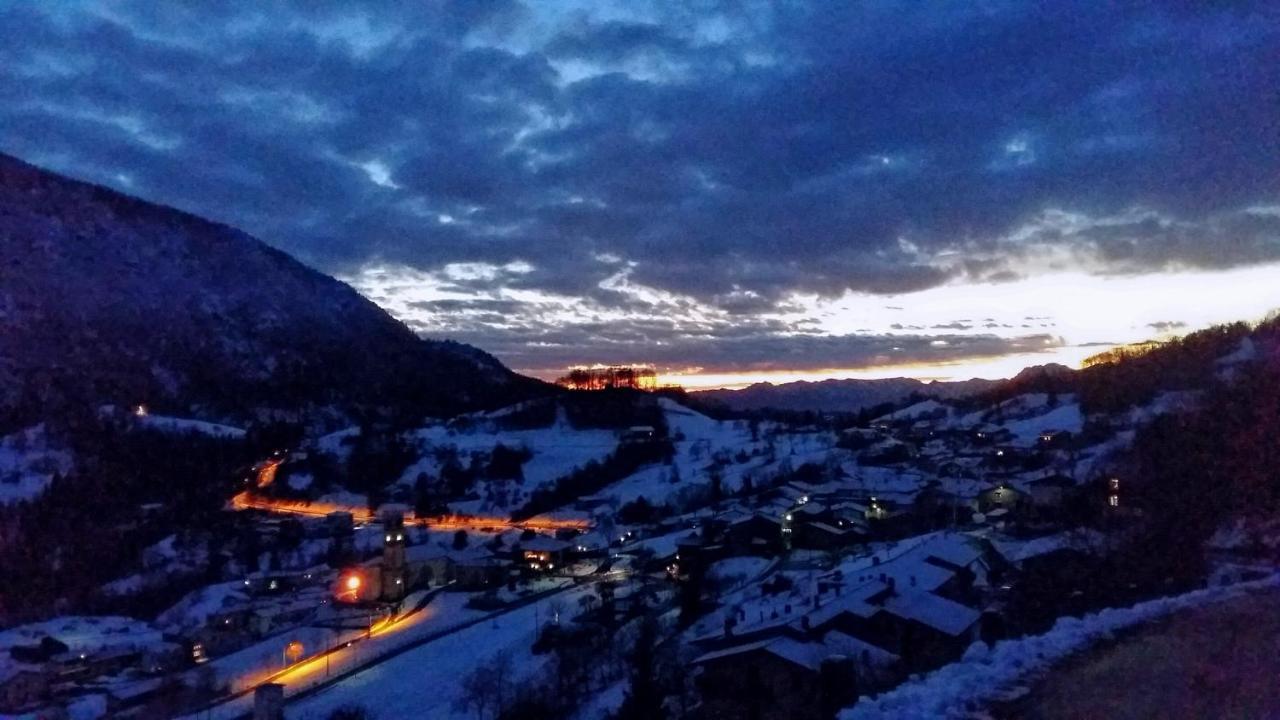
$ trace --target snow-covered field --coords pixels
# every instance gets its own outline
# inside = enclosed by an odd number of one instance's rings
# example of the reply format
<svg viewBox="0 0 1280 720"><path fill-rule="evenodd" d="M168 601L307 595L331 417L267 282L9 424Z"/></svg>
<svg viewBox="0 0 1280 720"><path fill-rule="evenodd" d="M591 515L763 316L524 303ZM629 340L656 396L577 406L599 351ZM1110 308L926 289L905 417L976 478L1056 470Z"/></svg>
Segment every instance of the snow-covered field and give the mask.
<svg viewBox="0 0 1280 720"><path fill-rule="evenodd" d="M51 637L65 644L71 653L92 654L107 651L125 650L158 651L166 645L160 630L151 624L131 618L115 616L62 616L51 620L19 626L0 632L0 651L4 664L13 662L7 653L12 647L37 645L44 637Z"/></svg>
<svg viewBox="0 0 1280 720"><path fill-rule="evenodd" d="M146 428L164 432L179 433L197 433L225 439L242 439L245 435L245 430L237 427L205 421L192 419L157 415L147 415L135 418L139 425Z"/></svg>
<svg viewBox="0 0 1280 720"><path fill-rule="evenodd" d="M474 668L487 662L500 652L510 653L514 676L509 679L516 682L536 672L548 656L533 656L530 650L536 631L536 622L546 623L557 607L577 608L579 598L593 591L588 587L578 587L540 600L530 605L434 641L356 674L289 707L289 717L293 720L324 720L334 709L351 704L363 705L375 720L396 720L400 718L421 717L436 720L471 718L474 714L455 708L461 680Z"/></svg>
<svg viewBox="0 0 1280 720"><path fill-rule="evenodd" d="M0 438L0 504L7 504L37 497L47 488L55 474L67 474L72 468L72 459L69 453L51 444L43 425L37 425Z"/></svg>

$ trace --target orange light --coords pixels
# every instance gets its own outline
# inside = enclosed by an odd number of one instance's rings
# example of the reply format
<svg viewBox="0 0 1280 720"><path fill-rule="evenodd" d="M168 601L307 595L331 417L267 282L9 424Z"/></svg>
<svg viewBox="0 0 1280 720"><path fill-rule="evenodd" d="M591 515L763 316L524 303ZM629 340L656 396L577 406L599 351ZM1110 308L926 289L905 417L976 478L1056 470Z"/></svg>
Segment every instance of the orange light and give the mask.
<svg viewBox="0 0 1280 720"><path fill-rule="evenodd" d="M354 592L358 590L361 584L361 578L357 575L350 575L346 581L346 588L350 591Z"/></svg>

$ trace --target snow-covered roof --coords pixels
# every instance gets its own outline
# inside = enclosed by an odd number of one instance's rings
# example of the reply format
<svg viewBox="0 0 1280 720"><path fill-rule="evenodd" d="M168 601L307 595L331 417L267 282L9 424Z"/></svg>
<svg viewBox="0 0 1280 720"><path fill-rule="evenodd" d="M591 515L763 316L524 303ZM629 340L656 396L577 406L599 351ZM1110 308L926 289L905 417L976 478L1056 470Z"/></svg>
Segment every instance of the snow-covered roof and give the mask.
<svg viewBox="0 0 1280 720"><path fill-rule="evenodd" d="M828 631L820 640L801 640L789 635L779 635L731 646L703 654L694 660L693 664L701 664L724 658L760 651L767 652L794 664L816 672L826 659L837 656L859 659L868 658L873 666L887 666L898 660L897 656L879 647L838 631Z"/></svg>
<svg viewBox="0 0 1280 720"><path fill-rule="evenodd" d="M938 630L949 635L960 635L972 627L981 618L978 611L932 593L899 588L882 602L884 610L900 617L910 619Z"/></svg>

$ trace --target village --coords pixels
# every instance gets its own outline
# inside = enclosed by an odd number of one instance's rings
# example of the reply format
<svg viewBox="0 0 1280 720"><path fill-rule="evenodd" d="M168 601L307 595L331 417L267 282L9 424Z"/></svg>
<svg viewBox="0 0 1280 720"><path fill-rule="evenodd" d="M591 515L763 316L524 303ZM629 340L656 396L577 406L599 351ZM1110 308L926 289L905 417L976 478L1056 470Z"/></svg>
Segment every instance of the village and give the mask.
<svg viewBox="0 0 1280 720"><path fill-rule="evenodd" d="M1055 618L1092 609L1104 599L1088 595L1108 551L1144 521L1125 499L1128 482L1108 461L1142 421L1189 400L1171 393L1123 418L1086 418L1071 394L1025 393L982 408L920 399L859 424L842 427L799 425L766 419L715 419L662 395L609 389L590 401L562 400L485 414L409 432L416 453L377 508L349 488L308 496L318 456L350 454L352 430L322 437L255 463L226 510L248 520L261 569L234 576L235 566L151 620L92 616L62 618L1 633L0 711L54 717L242 717L323 717L333 689L354 675L377 680L379 667L430 649L444 637L481 633L534 647L525 679L536 683L538 644L559 659L645 619L657 622L660 642L676 647L689 678L686 701L705 717L822 718L857 699L958 659L971 644L1042 630ZM177 568L204 568L210 561L198 542L172 537L149 551L140 574L116 582L112 592L162 581ZM579 682L574 704L607 709L617 698L623 663L603 664ZM445 488L460 453L485 468L453 497ZM534 641L491 629L533 611ZM229 431L138 414L135 421L188 432ZM446 712L469 706L454 684L444 690ZM517 448L516 473L493 469L508 448ZM377 706L376 692L358 695Z"/></svg>

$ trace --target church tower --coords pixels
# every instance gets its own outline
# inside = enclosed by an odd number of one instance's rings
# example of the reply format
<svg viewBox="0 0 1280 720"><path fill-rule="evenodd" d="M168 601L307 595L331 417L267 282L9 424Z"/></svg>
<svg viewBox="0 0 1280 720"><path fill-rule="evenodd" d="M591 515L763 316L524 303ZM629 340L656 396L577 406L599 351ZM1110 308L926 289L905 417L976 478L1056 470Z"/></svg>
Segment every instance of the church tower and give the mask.
<svg viewBox="0 0 1280 720"><path fill-rule="evenodd" d="M380 600L388 602L400 602L406 594L405 528L403 511L396 509L385 509L382 514L384 541L381 566L381 595Z"/></svg>

